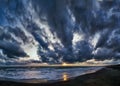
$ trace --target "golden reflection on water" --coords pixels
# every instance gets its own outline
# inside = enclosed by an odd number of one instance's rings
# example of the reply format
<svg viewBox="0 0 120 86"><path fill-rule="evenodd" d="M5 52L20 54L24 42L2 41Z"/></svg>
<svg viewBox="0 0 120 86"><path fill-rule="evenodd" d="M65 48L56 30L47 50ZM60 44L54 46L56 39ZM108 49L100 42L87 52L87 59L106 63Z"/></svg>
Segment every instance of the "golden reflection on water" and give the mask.
<svg viewBox="0 0 120 86"><path fill-rule="evenodd" d="M68 79L68 74L64 73L63 74L63 81L67 81Z"/></svg>

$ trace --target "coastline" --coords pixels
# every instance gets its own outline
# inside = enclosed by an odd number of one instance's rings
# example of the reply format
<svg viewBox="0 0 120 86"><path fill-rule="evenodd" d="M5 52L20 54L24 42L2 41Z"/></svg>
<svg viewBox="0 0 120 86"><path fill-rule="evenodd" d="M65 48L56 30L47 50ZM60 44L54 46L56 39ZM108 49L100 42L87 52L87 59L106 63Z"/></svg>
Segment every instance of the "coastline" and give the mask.
<svg viewBox="0 0 120 86"><path fill-rule="evenodd" d="M112 66L108 66L104 68L103 68L100 70L93 73L82 75L75 78L71 79L67 81L49 82L51 83L45 82L47 83L23 83L11 81L0 80L0 86L120 86L120 81L119 83L120 79L120 65L114 65Z"/></svg>

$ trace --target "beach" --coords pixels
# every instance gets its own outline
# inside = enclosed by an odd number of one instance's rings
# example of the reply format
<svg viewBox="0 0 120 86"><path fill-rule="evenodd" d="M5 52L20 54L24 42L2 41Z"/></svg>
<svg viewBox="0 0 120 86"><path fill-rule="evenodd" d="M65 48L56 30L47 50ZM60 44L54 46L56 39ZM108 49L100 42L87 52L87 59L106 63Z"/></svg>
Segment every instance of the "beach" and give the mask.
<svg viewBox="0 0 120 86"><path fill-rule="evenodd" d="M31 81L31 83L18 82L12 81L1 80L0 82L0 86L120 86L120 65L115 65L113 66L109 66L104 68L100 70L95 72L96 73L93 73L82 75L72 79L64 81L52 82L37 83L33 83L36 81ZM37 80L36 82L38 82Z"/></svg>

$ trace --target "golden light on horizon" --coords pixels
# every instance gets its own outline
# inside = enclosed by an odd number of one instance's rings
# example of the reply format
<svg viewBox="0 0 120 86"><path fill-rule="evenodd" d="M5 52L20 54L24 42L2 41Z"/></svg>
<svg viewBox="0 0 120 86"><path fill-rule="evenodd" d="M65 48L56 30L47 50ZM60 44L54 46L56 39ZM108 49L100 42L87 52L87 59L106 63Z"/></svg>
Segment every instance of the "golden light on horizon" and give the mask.
<svg viewBox="0 0 120 86"><path fill-rule="evenodd" d="M67 63L64 62L63 64L62 62L62 66L67 66Z"/></svg>

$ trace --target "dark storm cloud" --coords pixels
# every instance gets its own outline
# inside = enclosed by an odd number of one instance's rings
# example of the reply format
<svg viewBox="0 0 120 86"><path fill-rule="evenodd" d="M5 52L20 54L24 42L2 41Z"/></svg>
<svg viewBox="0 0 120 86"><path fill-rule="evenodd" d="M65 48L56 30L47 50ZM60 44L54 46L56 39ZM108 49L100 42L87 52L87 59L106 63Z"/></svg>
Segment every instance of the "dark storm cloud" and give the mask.
<svg viewBox="0 0 120 86"><path fill-rule="evenodd" d="M114 50L115 51L116 51L120 52L120 29L117 29L113 31L109 39L107 44L109 44L106 46Z"/></svg>
<svg viewBox="0 0 120 86"><path fill-rule="evenodd" d="M32 33L34 37L37 41L38 41L41 46L47 50L48 50L48 44L44 42L42 38L40 37L41 36L34 32Z"/></svg>
<svg viewBox="0 0 120 86"><path fill-rule="evenodd" d="M113 50L111 49L106 48L104 47L100 47L102 48L97 48L97 50L96 50L94 55L95 59L102 60L108 59L112 59L114 56Z"/></svg>
<svg viewBox="0 0 120 86"><path fill-rule="evenodd" d="M110 29L104 29L106 30L102 30L104 31L100 34L101 36L96 45L95 48L96 50L96 48L106 46L107 41L111 33L112 32L108 30Z"/></svg>
<svg viewBox="0 0 120 86"><path fill-rule="evenodd" d="M17 56L24 57L28 55L23 51L23 49L19 47L19 45L5 41L0 41L0 48L3 49L4 53L8 55L8 57L12 57Z"/></svg>
<svg viewBox="0 0 120 86"><path fill-rule="evenodd" d="M78 60L82 60L91 59L92 57L92 51L93 49L90 43L89 44L86 40L82 40L82 41L77 42L75 47L76 47L74 51L77 56Z"/></svg>
<svg viewBox="0 0 120 86"><path fill-rule="evenodd" d="M67 1L66 0L56 1L58 0L53 0L52 2L48 0L39 0L35 1L32 1L33 3L34 8L35 6L36 11L40 16L41 18L42 14L46 15L48 20L48 24L52 27L51 30L56 33L57 33L57 35L61 40L65 47L70 47L72 44L72 37L73 39L72 31L73 27L71 27L70 21L71 21L69 17L70 16L67 10L67 5L66 7L67 3L66 3ZM38 10L37 8L38 6Z"/></svg>
<svg viewBox="0 0 120 86"><path fill-rule="evenodd" d="M10 0L12 1L6 0L7 1L0 0L0 24L2 28L0 28L0 48L4 50L4 53L10 56L26 56L25 52L18 46L21 44L10 35L13 34L17 37L21 39L25 44L29 43L29 37L27 37L23 30L23 28L30 34L33 36L34 40L38 42L39 44L38 54L42 57L42 61L47 62L57 62L61 59L64 61L72 62L77 61L84 61L92 58L93 57L100 60L106 59L110 59L114 57L119 59L120 47L120 30L119 32L120 26L120 22L119 1L117 0L112 0L108 1L104 0L103 1L93 0ZM53 36L54 36L53 41L55 37L58 38L61 43L52 43L48 36L49 33L44 33L44 29L49 29L47 28L43 28L38 25L42 22L46 22L45 24L47 23ZM83 35L84 37L76 42L75 41L75 45L73 45L73 40L75 32L76 34L77 32L78 36ZM100 35L99 39L94 40L96 41L95 47L91 44L94 44L90 41L97 37L95 37L98 32ZM15 27L13 28L14 25L16 25L17 19L23 26L24 27ZM53 46L54 50L49 50L49 45ZM4 41L1 40L5 40L3 39L14 42L14 44L10 42ZM36 17L41 20L40 22L35 20ZM35 23L38 22L40 23ZM60 46L63 45L62 47Z"/></svg>

